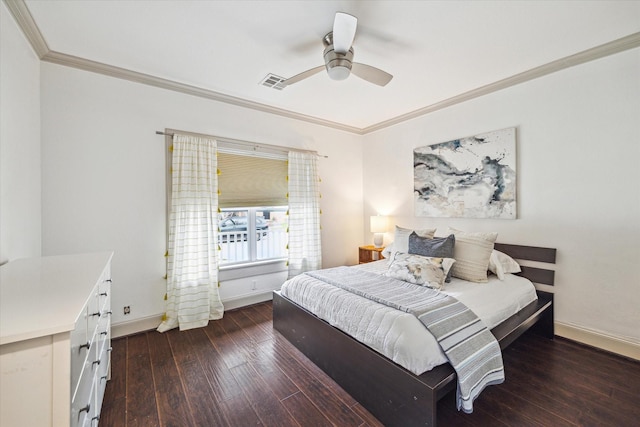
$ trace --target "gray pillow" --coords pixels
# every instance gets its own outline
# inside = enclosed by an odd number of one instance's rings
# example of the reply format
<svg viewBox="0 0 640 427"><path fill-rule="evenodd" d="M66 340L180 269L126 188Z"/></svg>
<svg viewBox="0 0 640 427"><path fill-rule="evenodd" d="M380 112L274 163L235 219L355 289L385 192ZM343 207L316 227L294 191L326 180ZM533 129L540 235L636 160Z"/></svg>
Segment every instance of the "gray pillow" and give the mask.
<svg viewBox="0 0 640 427"><path fill-rule="evenodd" d="M408 250L409 254L414 254L427 257L454 258L455 236L452 234L445 238L426 238L419 236L414 232L409 235L409 241ZM445 280L448 283L451 279L450 271Z"/></svg>

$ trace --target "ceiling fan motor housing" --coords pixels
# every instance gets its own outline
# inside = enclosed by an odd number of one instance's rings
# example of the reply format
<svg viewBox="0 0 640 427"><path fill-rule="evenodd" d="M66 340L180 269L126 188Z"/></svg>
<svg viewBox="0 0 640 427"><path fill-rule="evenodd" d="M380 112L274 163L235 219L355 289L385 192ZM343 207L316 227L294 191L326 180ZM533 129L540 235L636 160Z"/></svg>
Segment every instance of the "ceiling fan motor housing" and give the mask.
<svg viewBox="0 0 640 427"><path fill-rule="evenodd" d="M350 75L354 53L353 48L350 48L348 52L344 53L339 53L334 50L334 46L332 44L326 47L323 54L328 75L334 80L344 80Z"/></svg>

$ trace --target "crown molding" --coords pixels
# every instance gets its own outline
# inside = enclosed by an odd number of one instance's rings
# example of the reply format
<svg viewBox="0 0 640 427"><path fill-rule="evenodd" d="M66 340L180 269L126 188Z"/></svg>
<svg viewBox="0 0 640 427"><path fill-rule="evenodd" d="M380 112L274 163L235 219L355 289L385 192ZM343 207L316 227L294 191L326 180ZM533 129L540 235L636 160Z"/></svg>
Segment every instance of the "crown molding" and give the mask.
<svg viewBox="0 0 640 427"><path fill-rule="evenodd" d="M252 101L220 93L200 87L177 82L170 80L98 62L75 56L54 51L50 51L40 58L44 61L100 74L169 90L225 103L285 117L353 133L360 133L361 129L339 123L310 116Z"/></svg>
<svg viewBox="0 0 640 427"><path fill-rule="evenodd" d="M50 50L25 3L24 0L2 0L9 10L34 50L37 55L40 59Z"/></svg>
<svg viewBox="0 0 640 427"><path fill-rule="evenodd" d="M631 49L640 47L640 31L633 34L549 63L427 106L363 128L351 126L232 96L200 87L181 83L166 79L50 50L45 40L23 0L2 0L6 5L38 56L43 61L79 69L186 94L310 123L356 134L363 135L381 130L425 115L458 104L532 80L578 65Z"/></svg>
<svg viewBox="0 0 640 427"><path fill-rule="evenodd" d="M362 133L366 134L386 128L455 105L532 80L572 67L631 49L640 47L640 32L613 41L543 65L515 75L444 100L439 102L376 124L362 129Z"/></svg>
<svg viewBox="0 0 640 427"><path fill-rule="evenodd" d="M39 58L43 61L96 73L186 94L281 116L339 130L362 135L361 129L336 122L315 117L221 93L207 89L170 80L75 56L51 50L47 44L25 3L24 0L2 0L6 5Z"/></svg>

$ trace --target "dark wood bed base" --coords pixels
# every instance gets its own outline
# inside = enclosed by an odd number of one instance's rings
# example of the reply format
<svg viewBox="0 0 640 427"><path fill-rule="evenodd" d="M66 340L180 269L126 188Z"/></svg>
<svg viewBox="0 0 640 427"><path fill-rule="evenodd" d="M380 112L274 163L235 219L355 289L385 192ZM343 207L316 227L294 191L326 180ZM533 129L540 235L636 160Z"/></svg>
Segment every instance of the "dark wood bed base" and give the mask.
<svg viewBox="0 0 640 427"><path fill-rule="evenodd" d="M398 365L284 297L276 290L273 296L273 324L276 329L386 426L436 426L436 402L456 387L456 373L449 364L441 365L418 376ZM533 326L550 339L554 337L553 320L553 293L537 291L539 299L491 330L503 349ZM495 248L519 260L527 260L553 264L556 256L556 249L502 244L496 243ZM523 266L521 275L536 283L553 285L555 271L546 269Z"/></svg>

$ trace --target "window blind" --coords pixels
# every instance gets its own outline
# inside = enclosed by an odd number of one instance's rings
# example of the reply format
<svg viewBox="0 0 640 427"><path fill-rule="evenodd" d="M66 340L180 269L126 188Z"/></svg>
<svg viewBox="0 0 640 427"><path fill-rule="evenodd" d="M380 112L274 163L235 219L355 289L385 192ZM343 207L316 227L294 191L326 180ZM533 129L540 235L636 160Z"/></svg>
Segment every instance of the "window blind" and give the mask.
<svg viewBox="0 0 640 427"><path fill-rule="evenodd" d="M218 151L218 169L220 173L218 177L219 199L219 208L283 206L288 204L287 195L288 190L287 177L287 160L232 154Z"/></svg>

